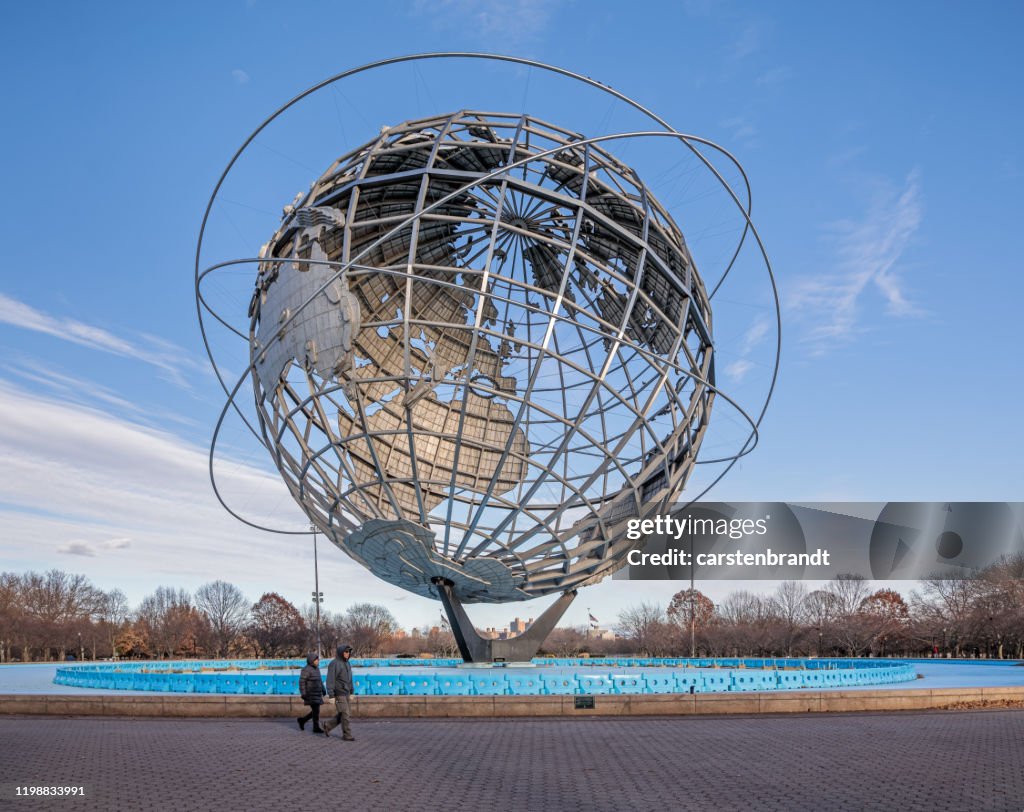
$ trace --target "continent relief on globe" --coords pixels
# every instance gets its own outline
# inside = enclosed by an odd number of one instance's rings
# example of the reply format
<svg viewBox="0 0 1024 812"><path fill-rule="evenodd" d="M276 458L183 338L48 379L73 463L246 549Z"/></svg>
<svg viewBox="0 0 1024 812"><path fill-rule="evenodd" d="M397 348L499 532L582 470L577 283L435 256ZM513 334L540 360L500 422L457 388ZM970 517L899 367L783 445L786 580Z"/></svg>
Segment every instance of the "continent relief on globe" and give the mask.
<svg viewBox="0 0 1024 812"><path fill-rule="evenodd" d="M585 150L571 142L583 137L521 114L462 112L400 124L343 156L285 211L281 226L263 249L250 316L254 388L264 437L293 496L310 518L340 547L387 581L435 598L432 578L446 578L465 601L525 599L595 583L619 567L634 543L624 537L626 519L645 515L681 492L705 432L714 396L710 302L678 228L632 170L596 146ZM491 179L491 172L514 161L527 161L521 169ZM560 151L529 160L551 143L561 143Z"/></svg>

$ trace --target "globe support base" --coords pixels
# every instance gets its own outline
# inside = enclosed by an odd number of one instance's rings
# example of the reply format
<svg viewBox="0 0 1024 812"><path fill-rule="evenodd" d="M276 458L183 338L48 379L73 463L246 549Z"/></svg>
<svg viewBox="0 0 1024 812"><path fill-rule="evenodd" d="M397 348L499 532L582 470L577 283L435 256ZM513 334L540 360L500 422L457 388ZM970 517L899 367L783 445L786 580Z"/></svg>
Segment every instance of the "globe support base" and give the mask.
<svg viewBox="0 0 1024 812"><path fill-rule="evenodd" d="M434 578L433 582L436 587L450 624L462 657L466 663L528 662L535 656L546 639L577 595L575 590L564 593L534 621L532 625L522 634L504 640L483 638L477 632L460 601L454 594L452 582L442 578Z"/></svg>

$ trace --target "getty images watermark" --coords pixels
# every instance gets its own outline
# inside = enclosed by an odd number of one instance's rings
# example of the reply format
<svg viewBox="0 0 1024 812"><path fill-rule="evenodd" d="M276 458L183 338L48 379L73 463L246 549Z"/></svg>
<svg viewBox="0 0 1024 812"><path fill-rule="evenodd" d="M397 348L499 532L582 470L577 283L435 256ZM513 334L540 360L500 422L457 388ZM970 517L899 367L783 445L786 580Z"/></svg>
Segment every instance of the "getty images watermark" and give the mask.
<svg viewBox="0 0 1024 812"><path fill-rule="evenodd" d="M616 578L634 580L726 579L730 580L829 579L843 575L859 575L873 580L969 577L1009 556L1024 554L1024 503L973 502L807 503L697 503L651 518L626 521L626 538L637 545L627 556L628 567L615 574Z"/></svg>
<svg viewBox="0 0 1024 812"><path fill-rule="evenodd" d="M769 548L756 552L745 552L741 550L693 552L681 547L670 547L662 552L648 552L633 548L627 555L627 563L631 566L642 566L689 567L694 564L700 567L774 567L785 566L828 567L830 554L827 549L817 548L813 553L778 552ZM762 518L727 518L696 517L687 513L681 516L660 515L653 519L628 520L626 538L634 542L649 537L661 537L679 543L697 536L710 538L717 537L738 541L751 537L767 536L771 517L768 513Z"/></svg>

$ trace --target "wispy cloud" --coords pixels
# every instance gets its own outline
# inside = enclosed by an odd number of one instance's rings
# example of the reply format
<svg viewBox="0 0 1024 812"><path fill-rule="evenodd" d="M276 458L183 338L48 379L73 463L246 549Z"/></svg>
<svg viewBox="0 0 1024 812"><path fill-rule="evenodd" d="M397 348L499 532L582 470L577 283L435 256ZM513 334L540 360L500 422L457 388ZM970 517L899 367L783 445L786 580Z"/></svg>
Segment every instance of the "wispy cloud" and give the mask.
<svg viewBox="0 0 1024 812"><path fill-rule="evenodd" d="M725 370L727 375L734 381L738 383L742 381L753 367L755 365L747 359L739 359L727 365Z"/></svg>
<svg viewBox="0 0 1024 812"><path fill-rule="evenodd" d="M908 299L898 268L899 260L912 241L923 219L919 176L916 171L910 174L900 189L883 184L865 215L858 220L844 220L831 224L828 229L835 247L835 268L819 276L799 281L789 302L791 311L810 326L803 339L816 355L848 340L863 329L859 323L862 297L872 288L883 296L887 314L895 316L917 315L922 311Z"/></svg>
<svg viewBox="0 0 1024 812"><path fill-rule="evenodd" d="M848 147L835 153L827 158L826 165L831 169L841 169L848 166L867 152L868 149L866 145L861 144Z"/></svg>
<svg viewBox="0 0 1024 812"><path fill-rule="evenodd" d="M233 78L238 84L243 85L249 83L250 79L249 75L245 70L238 68L231 70L231 74Z"/></svg>
<svg viewBox="0 0 1024 812"><path fill-rule="evenodd" d="M768 317L760 316L753 321L744 336L741 345L741 355L748 355L756 346L760 344L770 331L772 324Z"/></svg>
<svg viewBox="0 0 1024 812"><path fill-rule="evenodd" d="M207 447L94 408L66 403L0 380L0 532L3 542L2 569L21 571L65 567L86 575L104 590L120 586L134 603L162 582L193 589L217 577L226 577L254 598L266 591L278 591L295 601L306 597L313 570L312 545L305 536L282 536L259 531L238 522L219 505L209 484ZM255 448L259 459L267 458L266 467L223 458L217 461L218 486L229 504L248 519L262 525L296 530L308 527L308 519L298 510L262 448ZM404 592L365 575L365 570L329 545L321 545L319 563L321 581L341 585L327 592L330 610L339 612L350 602L387 600ZM406 621L435 612L434 602L411 597Z"/></svg>
<svg viewBox="0 0 1024 812"><path fill-rule="evenodd" d="M8 374L9 378L33 384L39 391L58 396L63 402L103 408L151 427L166 427L169 423L195 428L199 425L197 421L177 410L171 410L151 405L143 405L124 397L113 390L95 381L72 375L34 358L16 358L7 363L0 364L0 370Z"/></svg>
<svg viewBox="0 0 1024 812"><path fill-rule="evenodd" d="M537 39L546 31L552 15L558 4L555 0L506 0L502 2L481 2L477 0L416 0L414 7L416 12L431 19L435 28L473 33L474 38L499 38L507 47L520 46Z"/></svg>
<svg viewBox="0 0 1024 812"><path fill-rule="evenodd" d="M743 26L730 49L733 59L740 60L756 52L761 46L765 31L760 23L750 22Z"/></svg>
<svg viewBox="0 0 1024 812"><path fill-rule="evenodd" d="M720 126L730 131L732 141L743 141L748 142L753 140L757 134L757 129L748 119L742 116L736 116L720 122Z"/></svg>
<svg viewBox="0 0 1024 812"><path fill-rule="evenodd" d="M131 538L114 538L101 543L100 546L104 549L110 550L125 549L131 545Z"/></svg>
<svg viewBox="0 0 1024 812"><path fill-rule="evenodd" d="M102 328L71 318L54 316L0 292L0 323L61 339L90 349L140 361L158 368L168 380L184 388L191 388L184 371L194 372L205 367L192 360L186 351L162 339L143 335L136 341L130 341Z"/></svg>
<svg viewBox="0 0 1024 812"><path fill-rule="evenodd" d="M779 66L767 70L760 74L755 80L755 85L759 87L774 87L782 84L791 78L793 74L792 68L785 66Z"/></svg>
<svg viewBox="0 0 1024 812"><path fill-rule="evenodd" d="M93 547L83 542L76 541L72 541L59 546L56 551L61 554L75 555L89 557L95 557L95 551Z"/></svg>
<svg viewBox="0 0 1024 812"><path fill-rule="evenodd" d="M765 338L769 333L772 327L772 323L765 315L755 318L737 345L738 358L725 366L725 373L733 382L740 383L756 365L748 357Z"/></svg>
<svg viewBox="0 0 1024 812"><path fill-rule="evenodd" d="M131 546L131 538L114 538L92 543L80 540L71 540L57 547L57 553L62 554L75 555L87 557L95 557L97 552L122 550Z"/></svg>
<svg viewBox="0 0 1024 812"><path fill-rule="evenodd" d="M0 503L41 511L58 510L63 516L104 527L126 516L143 523L147 529L184 522L183 505L199 517L212 499L207 471L207 450L170 433L111 415L100 409L70 404L29 393L0 379L0 446L7 474L0 488ZM285 496L276 477L252 467L225 461L218 467L229 493L262 493L265 500L269 491ZM138 536L133 532L112 532L108 529L85 541L121 544ZM260 508L256 515L273 524L272 515ZM246 498L246 505L259 505ZM70 538L83 540L79 533Z"/></svg>

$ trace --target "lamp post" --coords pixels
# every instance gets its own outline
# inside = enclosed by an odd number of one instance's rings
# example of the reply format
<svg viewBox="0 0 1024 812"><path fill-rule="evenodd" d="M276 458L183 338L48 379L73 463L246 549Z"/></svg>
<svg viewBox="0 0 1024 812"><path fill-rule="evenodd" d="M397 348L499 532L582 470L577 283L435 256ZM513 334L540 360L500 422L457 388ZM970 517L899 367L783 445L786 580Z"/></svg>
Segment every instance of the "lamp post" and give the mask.
<svg viewBox="0 0 1024 812"><path fill-rule="evenodd" d="M314 575L315 579L314 590L312 595L315 606L315 622L316 650L318 657L321 653L320 624L320 606L323 600L323 594L319 590L318 567L317 544L317 528L315 524L310 524L309 527L313 534L314 548Z"/></svg>
<svg viewBox="0 0 1024 812"><path fill-rule="evenodd" d="M693 556L694 538L692 530L689 535L690 547L689 554L690 552L689 567L691 576L690 581L690 656L691 660L695 658L695 577Z"/></svg>

